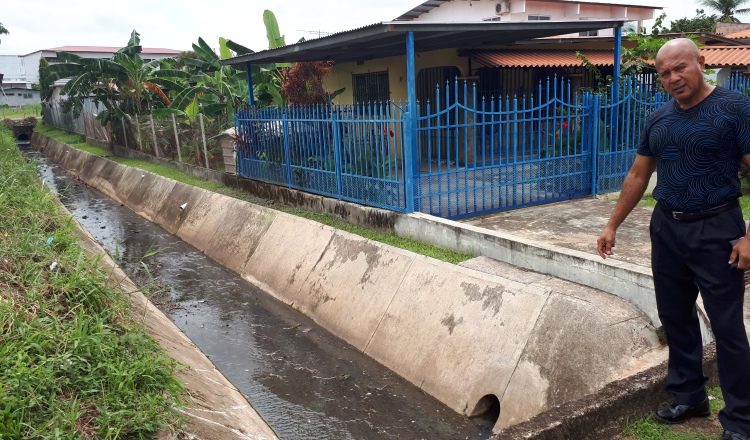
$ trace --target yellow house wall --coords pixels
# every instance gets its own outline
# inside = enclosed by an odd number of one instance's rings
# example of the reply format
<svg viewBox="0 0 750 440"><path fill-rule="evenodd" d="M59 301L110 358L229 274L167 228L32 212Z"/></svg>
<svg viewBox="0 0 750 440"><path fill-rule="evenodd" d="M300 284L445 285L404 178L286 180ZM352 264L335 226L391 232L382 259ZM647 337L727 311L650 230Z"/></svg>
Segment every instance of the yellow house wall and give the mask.
<svg viewBox="0 0 750 440"><path fill-rule="evenodd" d="M368 61L362 64L352 63L336 64L329 75L324 80L324 85L327 90L335 91L341 88L346 89L343 93L335 98L335 102L341 104L354 103L353 94L352 75L388 71L390 94L390 99L396 102L407 102L406 56L397 56ZM442 50L418 53L415 59L415 72L417 76L420 70L425 68L447 66L456 66L461 72L462 77L467 74L469 61L467 57L459 57L455 48Z"/></svg>

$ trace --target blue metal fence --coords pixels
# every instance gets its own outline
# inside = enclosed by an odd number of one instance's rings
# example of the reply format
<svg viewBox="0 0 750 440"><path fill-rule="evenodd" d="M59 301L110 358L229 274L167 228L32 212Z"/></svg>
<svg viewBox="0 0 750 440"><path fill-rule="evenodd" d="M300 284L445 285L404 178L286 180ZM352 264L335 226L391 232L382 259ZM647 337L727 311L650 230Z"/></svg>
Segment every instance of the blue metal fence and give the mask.
<svg viewBox="0 0 750 440"><path fill-rule="evenodd" d="M619 190L634 159L646 118L670 98L649 83L626 77L614 90L599 94L574 91L566 79L551 79L540 85L533 95L507 97L479 97L475 86L456 81L437 88L434 97L418 104L413 114L403 105L391 102L359 105L328 105L306 108L246 108L237 113L236 126L239 139L238 170L241 177L261 180L336 198L398 211L409 211L410 202L415 210L447 218L457 218ZM750 83L743 75L734 75L727 87L745 93ZM411 164L404 157L414 157Z"/></svg>
<svg viewBox="0 0 750 440"><path fill-rule="evenodd" d="M635 158L636 153L647 118L651 113L663 105L670 97L664 93L655 90L652 84L639 82L634 78L627 78L621 82L617 97L611 92L595 96L593 100L595 120L593 122L596 128L592 131L593 141L598 148L598 154L594 155L592 164L595 180L592 194L600 194L619 191L626 176Z"/></svg>
<svg viewBox="0 0 750 440"><path fill-rule="evenodd" d="M546 85L540 84L536 94L518 97L478 98L476 88L454 82L452 89L448 83L443 91L438 89L433 99L425 103L425 115L417 118L417 149L422 160L420 173L416 177L416 210L447 218L457 218L528 205L565 199L590 194L591 125L585 122L593 109L582 101L582 96L572 92L569 82L562 80L548 80Z"/></svg>
<svg viewBox="0 0 750 440"><path fill-rule="evenodd" d="M283 185L292 188L373 206L402 211L406 210L406 197L404 187L404 164L402 158L404 113L396 103L379 103L359 106L326 106L275 108L246 108L239 111L235 122L238 135L237 165L240 176Z"/></svg>

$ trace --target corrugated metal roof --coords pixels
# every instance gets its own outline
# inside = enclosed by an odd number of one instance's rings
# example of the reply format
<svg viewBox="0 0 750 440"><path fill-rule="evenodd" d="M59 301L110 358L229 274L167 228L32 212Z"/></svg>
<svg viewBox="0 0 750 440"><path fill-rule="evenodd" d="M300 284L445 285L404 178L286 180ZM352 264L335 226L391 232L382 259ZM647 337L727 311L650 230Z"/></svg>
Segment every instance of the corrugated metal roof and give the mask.
<svg viewBox="0 0 750 440"><path fill-rule="evenodd" d="M746 30L735 32L730 34L724 35L724 38L733 39L746 39L750 38L750 29L746 29Z"/></svg>
<svg viewBox="0 0 750 440"><path fill-rule="evenodd" d="M701 48L701 53L705 58L706 65L710 67L717 67L724 66L728 67L733 66L750 66L750 46L705 46Z"/></svg>
<svg viewBox="0 0 750 440"><path fill-rule="evenodd" d="M413 35L416 52L425 52L434 50L466 47L478 49L509 44L520 41L556 35L562 35L600 29L620 27L624 24L622 20L571 20L567 21L495 22L454 22L446 23L438 22L418 21L379 23L361 28L303 42L222 60L222 64L230 65L311 61L331 61L338 62L364 61L394 56L403 56L406 51L406 40L409 33Z"/></svg>
<svg viewBox="0 0 750 440"><path fill-rule="evenodd" d="M489 67L571 67L584 65L583 61L577 57L575 50L518 51L507 51L488 50L484 51L462 51L462 54L469 56L474 60L479 62ZM613 51L603 51L585 50L580 52L593 64L597 66L613 66L614 62L614 55Z"/></svg>

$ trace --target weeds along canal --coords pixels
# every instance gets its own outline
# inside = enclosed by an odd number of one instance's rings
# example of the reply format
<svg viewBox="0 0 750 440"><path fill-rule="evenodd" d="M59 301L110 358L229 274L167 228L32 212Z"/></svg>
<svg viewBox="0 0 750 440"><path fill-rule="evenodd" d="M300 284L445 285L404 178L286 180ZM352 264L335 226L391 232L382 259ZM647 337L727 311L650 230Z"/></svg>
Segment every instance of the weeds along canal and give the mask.
<svg viewBox="0 0 750 440"><path fill-rule="evenodd" d="M494 418L469 419L461 416L297 312L206 257L196 249L83 183L43 157L37 156L39 175L58 195L63 203L115 259L132 279L150 292L151 298L214 363L219 370L244 394L250 403L283 440L330 439L485 439L491 435Z"/></svg>

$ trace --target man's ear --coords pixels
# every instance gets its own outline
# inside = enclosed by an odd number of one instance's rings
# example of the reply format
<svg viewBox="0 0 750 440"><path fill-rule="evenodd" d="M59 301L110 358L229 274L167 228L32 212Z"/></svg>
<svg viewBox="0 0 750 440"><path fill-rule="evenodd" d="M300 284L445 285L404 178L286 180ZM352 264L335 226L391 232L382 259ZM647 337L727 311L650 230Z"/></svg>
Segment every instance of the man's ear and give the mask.
<svg viewBox="0 0 750 440"><path fill-rule="evenodd" d="M699 59L697 59L700 65L702 70L705 70L705 57L702 55L697 58Z"/></svg>

